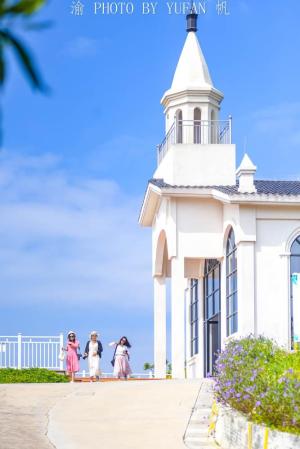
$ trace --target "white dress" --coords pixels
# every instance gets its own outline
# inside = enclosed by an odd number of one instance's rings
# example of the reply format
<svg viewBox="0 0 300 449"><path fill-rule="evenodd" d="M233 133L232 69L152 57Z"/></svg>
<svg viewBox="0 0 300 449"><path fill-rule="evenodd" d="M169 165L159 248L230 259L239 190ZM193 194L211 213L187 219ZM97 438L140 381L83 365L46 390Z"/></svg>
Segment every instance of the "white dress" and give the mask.
<svg viewBox="0 0 300 449"><path fill-rule="evenodd" d="M99 354L96 355L92 355L96 352L97 354L98 348L98 344L99 343L90 341L89 344L89 349L88 362L90 377L100 376L100 359Z"/></svg>
<svg viewBox="0 0 300 449"><path fill-rule="evenodd" d="M115 355L115 362L114 366L113 375L116 377L125 377L127 378L132 372L129 363L129 352L127 346L114 343L110 345L115 344L116 348Z"/></svg>

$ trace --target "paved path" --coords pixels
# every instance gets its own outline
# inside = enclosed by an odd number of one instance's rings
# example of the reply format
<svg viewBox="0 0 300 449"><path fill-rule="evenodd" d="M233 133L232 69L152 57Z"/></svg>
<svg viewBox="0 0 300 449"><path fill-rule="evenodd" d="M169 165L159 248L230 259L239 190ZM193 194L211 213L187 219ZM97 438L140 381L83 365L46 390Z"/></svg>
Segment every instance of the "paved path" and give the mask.
<svg viewBox="0 0 300 449"><path fill-rule="evenodd" d="M83 385L72 394L55 405L50 412L49 433L49 438L57 449L86 449L90 447L109 449L165 449L169 447L173 449L184 449L183 436L200 385L200 381L140 381L138 382L120 382Z"/></svg>
<svg viewBox="0 0 300 449"><path fill-rule="evenodd" d="M47 437L48 411L60 399L71 392L72 388L71 384L12 384L8 385L0 385L0 449L54 449Z"/></svg>
<svg viewBox="0 0 300 449"><path fill-rule="evenodd" d="M173 449L184 449L183 437L202 381L174 381L165 381L113 382L89 384L36 384L0 386L0 449L85 449L92 447L96 449L165 449L169 447ZM202 425L207 427L207 422Z"/></svg>

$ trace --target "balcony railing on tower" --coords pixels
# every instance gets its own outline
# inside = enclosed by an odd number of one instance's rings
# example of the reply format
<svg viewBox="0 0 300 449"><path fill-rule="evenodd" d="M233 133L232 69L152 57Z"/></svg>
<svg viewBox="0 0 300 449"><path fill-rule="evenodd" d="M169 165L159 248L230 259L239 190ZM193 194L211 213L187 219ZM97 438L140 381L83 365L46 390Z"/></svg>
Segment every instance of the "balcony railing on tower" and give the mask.
<svg viewBox="0 0 300 449"><path fill-rule="evenodd" d="M158 163L160 163L166 154L170 146L177 144L200 144L204 145L211 144L231 144L232 126L232 119L230 115L228 120L219 121L215 120L211 121L197 120L176 120L169 130L161 144L157 146L157 155Z"/></svg>

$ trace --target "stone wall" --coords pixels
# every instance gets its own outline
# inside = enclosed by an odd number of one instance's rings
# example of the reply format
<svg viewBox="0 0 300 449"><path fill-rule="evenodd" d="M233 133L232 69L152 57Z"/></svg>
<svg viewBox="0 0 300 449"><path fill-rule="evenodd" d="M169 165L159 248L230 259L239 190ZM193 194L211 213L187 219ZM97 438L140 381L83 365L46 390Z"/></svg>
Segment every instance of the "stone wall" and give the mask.
<svg viewBox="0 0 300 449"><path fill-rule="evenodd" d="M215 441L224 449L300 449L300 437L292 434L271 430L269 430L267 438L265 432L265 427L253 424L250 433L252 433L252 447L249 443L249 424L246 418L239 413L229 408L220 407L215 430Z"/></svg>

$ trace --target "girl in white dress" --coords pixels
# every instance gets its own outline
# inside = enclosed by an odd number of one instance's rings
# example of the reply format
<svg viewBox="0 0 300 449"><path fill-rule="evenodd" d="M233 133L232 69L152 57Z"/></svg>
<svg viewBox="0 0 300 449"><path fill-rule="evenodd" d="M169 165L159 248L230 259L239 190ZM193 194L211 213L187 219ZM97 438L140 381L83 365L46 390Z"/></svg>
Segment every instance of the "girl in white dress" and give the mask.
<svg viewBox="0 0 300 449"><path fill-rule="evenodd" d="M101 342L97 340L98 336L97 332L93 331L90 335L90 341L87 342L84 355L84 358L88 358L88 362L90 377L90 382L93 382L94 378L99 378L101 373L100 368L100 360L103 350Z"/></svg>
<svg viewBox="0 0 300 449"><path fill-rule="evenodd" d="M122 337L119 342L113 342L108 345L115 346L115 350L114 357L112 362L114 367L113 375L118 378L123 378L127 379L132 372L129 363L129 358L130 358L128 350L131 346L127 338L128 337Z"/></svg>

